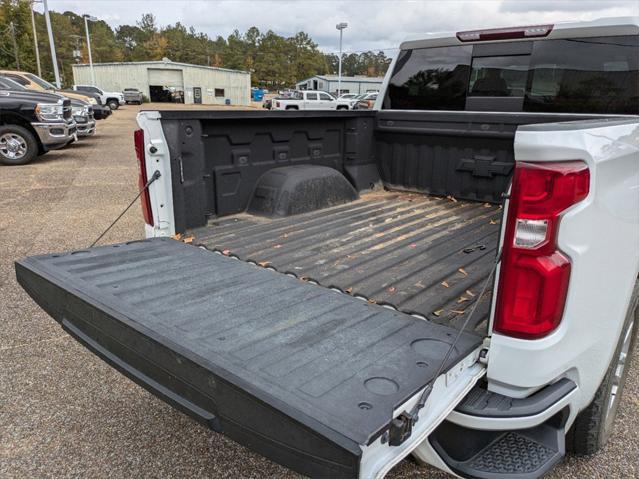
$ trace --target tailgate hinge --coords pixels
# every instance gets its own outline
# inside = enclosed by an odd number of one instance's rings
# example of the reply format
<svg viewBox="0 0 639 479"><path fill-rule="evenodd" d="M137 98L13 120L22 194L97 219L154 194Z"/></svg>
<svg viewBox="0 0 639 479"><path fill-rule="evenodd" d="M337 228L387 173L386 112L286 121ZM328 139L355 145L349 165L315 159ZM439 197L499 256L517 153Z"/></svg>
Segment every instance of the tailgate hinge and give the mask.
<svg viewBox="0 0 639 479"><path fill-rule="evenodd" d="M421 407L416 407L410 412L404 411L392 420L388 433L388 441L390 446L398 446L404 443L412 434L413 427L419 419L418 415L419 411L432 391L432 384L429 384L424 390L420 399L422 403Z"/></svg>
<svg viewBox="0 0 639 479"><path fill-rule="evenodd" d="M408 413L404 411L392 421L389 430L389 446L398 446L405 442L411 435L414 421L412 416Z"/></svg>

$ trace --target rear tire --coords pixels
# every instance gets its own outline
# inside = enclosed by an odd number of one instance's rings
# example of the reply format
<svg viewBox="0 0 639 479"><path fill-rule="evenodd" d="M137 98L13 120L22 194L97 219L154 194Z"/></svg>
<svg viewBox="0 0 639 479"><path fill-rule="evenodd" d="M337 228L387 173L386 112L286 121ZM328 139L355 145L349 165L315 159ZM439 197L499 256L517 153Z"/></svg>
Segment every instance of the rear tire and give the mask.
<svg viewBox="0 0 639 479"><path fill-rule="evenodd" d="M120 106L118 101L114 99L109 99L107 102L107 104L111 110L117 110L119 107Z"/></svg>
<svg viewBox="0 0 639 479"><path fill-rule="evenodd" d="M32 161L38 154L38 143L35 137L30 131L23 127L18 125L2 125L0 128L0 162L6 165L23 165Z"/></svg>
<svg viewBox="0 0 639 479"><path fill-rule="evenodd" d="M289 110L298 110L299 108L295 106L288 106L284 109Z"/></svg>
<svg viewBox="0 0 639 479"><path fill-rule="evenodd" d="M566 449L576 455L591 455L600 450L608 441L614 428L614 423L630 366L630 362L636 341L639 322L639 280L635 285L622 331L612 360L607 372L590 405L579 414L566 437Z"/></svg>
<svg viewBox="0 0 639 479"><path fill-rule="evenodd" d="M339 106L338 105L337 110L348 110L348 107L344 106Z"/></svg>

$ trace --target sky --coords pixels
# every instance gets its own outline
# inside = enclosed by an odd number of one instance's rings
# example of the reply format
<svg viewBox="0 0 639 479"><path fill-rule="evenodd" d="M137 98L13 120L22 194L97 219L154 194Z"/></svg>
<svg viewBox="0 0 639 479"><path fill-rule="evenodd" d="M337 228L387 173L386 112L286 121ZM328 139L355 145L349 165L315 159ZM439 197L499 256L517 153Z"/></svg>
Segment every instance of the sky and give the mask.
<svg viewBox="0 0 639 479"><path fill-rule="evenodd" d="M300 30L308 32L323 52L337 52L339 35L334 26L340 22L348 22L348 28L344 31L343 52L354 52L383 49L390 57L404 38L411 34L550 23L562 21L578 21L617 16L639 16L639 0L475 0L467 1L445 0L395 0L358 0L344 1L322 0L291 1L253 0L201 0L48 0L49 9L60 12L70 10L80 14L88 13L105 21L113 27L123 24L134 24L145 13L153 13L161 26L180 22L214 38L220 35L227 37L235 28L243 32L253 25L263 31L272 30L280 35L289 36ZM42 11L42 5L37 3L36 10Z"/></svg>

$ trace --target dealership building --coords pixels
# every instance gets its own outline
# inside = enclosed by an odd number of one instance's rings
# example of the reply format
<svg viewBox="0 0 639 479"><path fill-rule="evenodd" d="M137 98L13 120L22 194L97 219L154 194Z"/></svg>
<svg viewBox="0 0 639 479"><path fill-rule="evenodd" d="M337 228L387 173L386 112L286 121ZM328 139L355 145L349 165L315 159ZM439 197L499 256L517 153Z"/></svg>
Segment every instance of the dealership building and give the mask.
<svg viewBox="0 0 639 479"><path fill-rule="evenodd" d="M124 63L94 63L95 86L107 91L122 91L126 88L137 88L151 101L181 102L187 103L250 105L251 85L250 73L243 71L174 62L165 59L161 61L128 62ZM73 64L74 85L93 85L89 64Z"/></svg>

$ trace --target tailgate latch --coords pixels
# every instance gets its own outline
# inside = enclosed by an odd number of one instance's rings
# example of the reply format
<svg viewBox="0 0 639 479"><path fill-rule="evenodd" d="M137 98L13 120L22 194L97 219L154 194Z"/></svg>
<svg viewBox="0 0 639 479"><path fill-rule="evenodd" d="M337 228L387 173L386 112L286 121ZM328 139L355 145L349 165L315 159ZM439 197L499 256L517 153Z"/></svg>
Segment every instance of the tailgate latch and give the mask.
<svg viewBox="0 0 639 479"><path fill-rule="evenodd" d="M392 421L389 430L389 446L398 446L405 442L411 435L414 421L413 417L408 412L404 411Z"/></svg>

